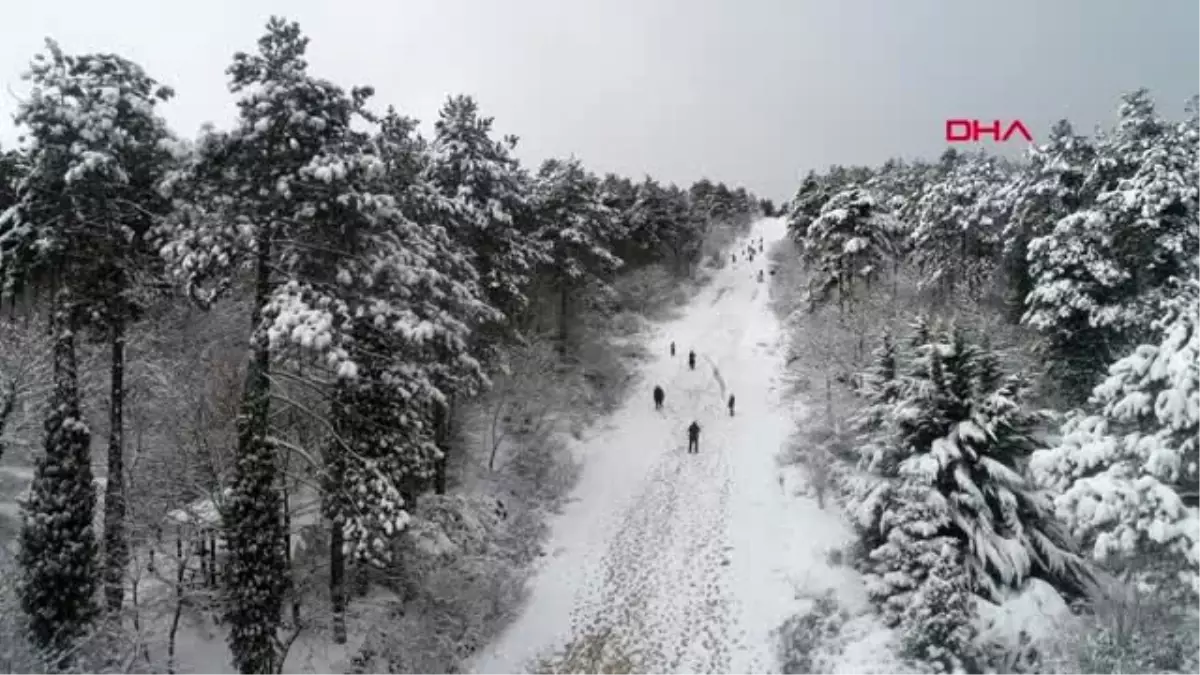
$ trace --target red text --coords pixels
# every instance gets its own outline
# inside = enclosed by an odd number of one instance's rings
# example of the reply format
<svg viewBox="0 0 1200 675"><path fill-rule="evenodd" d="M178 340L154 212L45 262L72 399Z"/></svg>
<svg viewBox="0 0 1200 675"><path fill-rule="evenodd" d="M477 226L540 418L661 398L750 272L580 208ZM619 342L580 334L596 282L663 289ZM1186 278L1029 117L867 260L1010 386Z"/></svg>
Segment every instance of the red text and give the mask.
<svg viewBox="0 0 1200 675"><path fill-rule="evenodd" d="M960 119L947 119L945 125L945 136L947 142L979 142L982 135L990 135L993 142L1007 142L1015 133L1019 133L1026 141L1032 142L1033 138L1025 125L1019 120L1008 122L993 120L989 126L982 124L980 120Z"/></svg>

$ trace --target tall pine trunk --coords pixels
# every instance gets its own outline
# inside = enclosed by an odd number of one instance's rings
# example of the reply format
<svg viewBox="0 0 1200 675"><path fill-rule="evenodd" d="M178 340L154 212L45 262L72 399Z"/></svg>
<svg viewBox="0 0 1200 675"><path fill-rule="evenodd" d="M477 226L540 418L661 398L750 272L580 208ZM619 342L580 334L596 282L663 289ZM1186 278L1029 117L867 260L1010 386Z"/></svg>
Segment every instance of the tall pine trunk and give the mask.
<svg viewBox="0 0 1200 675"><path fill-rule="evenodd" d="M123 454L123 422L125 343L125 326L121 317L115 317L110 327L111 369L109 412L109 439L107 459L107 478L104 501L104 576L106 605L109 612L115 614L121 610L124 594L124 580L129 558L129 549L125 531L126 505Z"/></svg>
<svg viewBox="0 0 1200 675"><path fill-rule="evenodd" d="M346 564L344 546L344 535L341 519L332 524L330 536L330 587L332 611L334 642L338 644L345 644L347 640L347 632L345 615L347 602L345 579Z"/></svg>
<svg viewBox="0 0 1200 675"><path fill-rule="evenodd" d="M85 633L97 613L95 594L98 576L96 568L97 549L94 532L95 489L90 461L90 432L81 418L75 346L75 310L69 289L58 289L52 301L50 326L53 337L53 363L54 383L45 427L44 456L39 459L23 512L18 555L22 570L19 589L30 638L37 647L57 653L60 668L68 667L73 641Z"/></svg>
<svg viewBox="0 0 1200 675"><path fill-rule="evenodd" d="M325 513L330 522L329 559L329 581L334 641L338 644L346 644L347 636L345 615L347 602L346 579L346 563L344 526L345 522L344 494L345 486L345 451L337 440L345 437L347 422L345 418L344 385L339 384L335 389L331 405L331 424L337 438L330 441L327 447L325 486L324 491Z"/></svg>
<svg viewBox="0 0 1200 675"><path fill-rule="evenodd" d="M266 333L263 328L264 308L270 295L271 226L263 226L258 236L255 289L249 362L237 425L237 440L235 472L225 523L228 552L227 590L228 596L226 618L230 626L228 639L236 667L243 673L275 672L277 657L275 643L289 576L284 555L280 495L277 489L277 456L269 437L270 383L269 379L270 353Z"/></svg>
<svg viewBox="0 0 1200 675"><path fill-rule="evenodd" d="M435 466L435 493L442 496L447 492L448 476L448 462L451 450L450 442L453 408L453 397L451 394L445 404L434 403L434 419L435 443L441 452Z"/></svg>
<svg viewBox="0 0 1200 675"><path fill-rule="evenodd" d="M560 353L565 355L568 351L569 329L570 291L570 286L566 283L561 283L560 290L559 335L559 347Z"/></svg>

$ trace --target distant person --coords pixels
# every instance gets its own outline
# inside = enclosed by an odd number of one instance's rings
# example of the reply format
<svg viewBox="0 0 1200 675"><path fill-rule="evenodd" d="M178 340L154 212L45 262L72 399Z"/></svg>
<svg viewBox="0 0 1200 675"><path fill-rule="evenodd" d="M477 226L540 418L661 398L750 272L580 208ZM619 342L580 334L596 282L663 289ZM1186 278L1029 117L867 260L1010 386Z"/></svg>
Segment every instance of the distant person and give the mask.
<svg viewBox="0 0 1200 675"><path fill-rule="evenodd" d="M661 410L665 397L665 393L661 386L655 386L653 393L653 398L656 410Z"/></svg>
<svg viewBox="0 0 1200 675"><path fill-rule="evenodd" d="M698 454L698 443L700 431L700 427L696 421L693 421L688 428L688 454Z"/></svg>
<svg viewBox="0 0 1200 675"><path fill-rule="evenodd" d="M731 394L728 400L728 406L730 417L734 416L735 402L735 397Z"/></svg>
<svg viewBox="0 0 1200 675"><path fill-rule="evenodd" d="M675 354L675 342L672 341L670 345L670 355L673 357Z"/></svg>
<svg viewBox="0 0 1200 675"><path fill-rule="evenodd" d="M731 254L731 262L736 263L736 254Z"/></svg>
<svg viewBox="0 0 1200 675"><path fill-rule="evenodd" d="M693 370L695 369L696 355L694 350L690 350L688 358L689 368Z"/></svg>

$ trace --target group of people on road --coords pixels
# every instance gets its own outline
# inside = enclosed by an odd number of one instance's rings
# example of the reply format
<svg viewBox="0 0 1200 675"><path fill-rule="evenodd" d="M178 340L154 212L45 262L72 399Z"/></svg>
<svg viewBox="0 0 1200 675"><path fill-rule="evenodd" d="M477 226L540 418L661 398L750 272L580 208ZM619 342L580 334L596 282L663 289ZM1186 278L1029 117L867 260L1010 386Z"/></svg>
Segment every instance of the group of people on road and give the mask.
<svg viewBox="0 0 1200 675"><path fill-rule="evenodd" d="M701 429L697 421L693 420L687 429L688 437L688 454L695 454L699 452L699 437ZM745 249L749 260L753 262L755 255L764 253L764 242L761 237L752 241ZM665 391L660 385L656 385L653 390L653 400L656 411L661 411L665 400ZM687 358L689 369L694 371L696 363L696 354L694 350L689 350ZM732 393L728 398L727 405L731 418L735 413L735 397ZM671 358L676 355L676 343L672 341L669 347ZM763 281L763 273L760 269L758 276L758 282ZM735 252L731 257L732 262L737 262L737 256Z"/></svg>
<svg viewBox="0 0 1200 675"><path fill-rule="evenodd" d="M699 442L700 426L694 419L688 428L688 454L695 454L699 452ZM653 390L653 400L656 411L661 411L665 398L665 391L661 385L656 385ZM696 354L694 350L689 350L688 357L688 365L690 370L695 370ZM732 393L728 399L727 404L730 416L734 416L735 406L735 397ZM674 356L676 352L676 346L674 340L670 344L670 356Z"/></svg>

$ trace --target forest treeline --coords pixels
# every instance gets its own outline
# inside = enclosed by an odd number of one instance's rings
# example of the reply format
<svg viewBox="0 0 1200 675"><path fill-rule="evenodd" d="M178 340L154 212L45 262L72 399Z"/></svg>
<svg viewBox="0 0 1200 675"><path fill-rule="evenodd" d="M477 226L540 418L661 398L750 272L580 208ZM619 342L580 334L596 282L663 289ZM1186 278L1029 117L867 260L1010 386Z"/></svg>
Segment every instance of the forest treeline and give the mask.
<svg viewBox="0 0 1200 675"><path fill-rule="evenodd" d="M854 564L867 575L872 596L889 625L901 628L907 656L926 670L1111 672L1190 671L1196 661L1196 596L1200 557L1197 510L1200 418L1200 340L1196 328L1200 289L1199 114L1193 98L1181 122L1162 118L1146 89L1122 95L1115 124L1088 136L1060 120L1044 141L1019 160L949 149L936 161L891 161L879 167L837 167L805 177L787 208L794 274L780 278L798 291L791 305L797 359L815 366L825 380L808 382L820 421L805 436L818 450L796 452L840 496L860 531ZM1075 642L1062 630L1054 638L1079 647L1072 665L1054 664L1046 641L1005 646L1006 662L979 634L981 606L996 606L1040 583L1049 584L1083 616L1112 618ZM1115 589L1141 596L1112 600Z"/></svg>
<svg viewBox="0 0 1200 675"><path fill-rule="evenodd" d="M175 93L128 59L109 53L69 54L52 41L34 58L16 118L23 142L0 155L0 277L8 305L44 318L50 335L43 415L44 437L19 531L20 597L27 637L59 666L68 667L75 644L127 605L127 573L141 536L128 530L127 480L138 480L127 461L127 372L141 356L134 347L177 317L184 302L208 311L248 352L235 369L193 372L196 380L235 381L234 428L212 440L207 474L195 487L165 497L157 514L209 495L218 501L224 548L220 605L235 665L243 672L276 672L284 659L292 550L287 491L280 489L290 463L307 463L327 528L328 578L335 634L345 641L346 565L391 565L394 536L406 527L421 496L446 492L456 414L506 368L503 353L549 333L563 362L577 358L576 316L613 302L613 281L647 267L665 267L676 280L693 277L719 228L744 228L771 203L705 178L684 189L654 180L592 174L576 157L549 159L533 170L515 159L516 137L500 137L471 96L451 96L438 113L432 138L421 136L412 117L374 105L371 87L345 87L312 74L305 59L308 41L296 23L272 18L254 51L236 54L227 72L238 118L228 130L207 126L194 141L179 137L159 112ZM92 470L92 433L84 418L79 349L96 342L107 349L107 471L100 501ZM14 375L6 390L0 425L14 420L19 387ZM219 310L232 304L244 308L236 325Z"/></svg>

